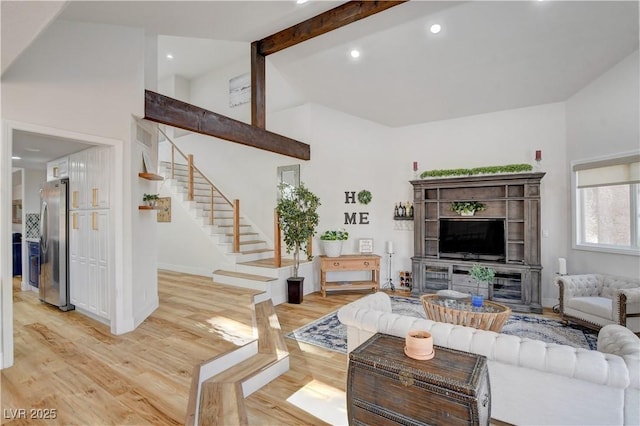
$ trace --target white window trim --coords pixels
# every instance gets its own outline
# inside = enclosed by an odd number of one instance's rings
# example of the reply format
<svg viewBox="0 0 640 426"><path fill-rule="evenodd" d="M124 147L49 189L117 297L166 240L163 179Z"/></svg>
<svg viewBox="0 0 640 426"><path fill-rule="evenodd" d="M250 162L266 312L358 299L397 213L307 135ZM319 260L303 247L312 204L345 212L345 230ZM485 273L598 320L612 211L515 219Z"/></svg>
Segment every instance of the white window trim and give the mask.
<svg viewBox="0 0 640 426"><path fill-rule="evenodd" d="M576 172L573 170L575 165L615 159L640 154L640 150L631 151L618 153L602 156L579 160L570 161L570 177L571 199L571 214L572 236L572 248L578 250L607 253L640 256L640 248L622 248L618 246L609 246L602 244L597 245L585 243L578 243L578 237L581 227L580 218L578 214L578 190L576 183ZM635 226L635 220L631 225L631 232L636 232ZM640 202L640 200L635 201Z"/></svg>

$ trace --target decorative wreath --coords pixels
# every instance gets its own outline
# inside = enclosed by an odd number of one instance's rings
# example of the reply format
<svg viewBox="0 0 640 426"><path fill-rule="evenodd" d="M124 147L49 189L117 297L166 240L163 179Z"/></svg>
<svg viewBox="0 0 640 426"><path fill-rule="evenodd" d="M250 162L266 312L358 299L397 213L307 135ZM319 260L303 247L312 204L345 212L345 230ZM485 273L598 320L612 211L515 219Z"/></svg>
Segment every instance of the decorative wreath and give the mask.
<svg viewBox="0 0 640 426"><path fill-rule="evenodd" d="M372 196L370 191L366 190L362 190L357 194L357 198L360 203L366 205L370 203L372 199Z"/></svg>

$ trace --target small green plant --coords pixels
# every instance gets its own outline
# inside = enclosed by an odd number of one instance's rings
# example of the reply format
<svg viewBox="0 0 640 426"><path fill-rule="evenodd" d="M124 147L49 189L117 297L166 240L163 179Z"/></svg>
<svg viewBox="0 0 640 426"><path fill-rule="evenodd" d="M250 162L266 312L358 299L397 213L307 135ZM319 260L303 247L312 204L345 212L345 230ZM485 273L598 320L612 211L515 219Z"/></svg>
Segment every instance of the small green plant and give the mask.
<svg viewBox="0 0 640 426"><path fill-rule="evenodd" d="M477 284L477 294L479 294L479 289L480 283L485 282L491 283L494 279L495 275L495 270L489 267L478 264L473 264L471 268L469 274L473 277Z"/></svg>
<svg viewBox="0 0 640 426"><path fill-rule="evenodd" d="M143 201L147 202L151 202L159 200L159 195L157 194L149 194L145 193L143 196Z"/></svg>
<svg viewBox="0 0 640 426"><path fill-rule="evenodd" d="M339 230L329 230L324 232L320 237L321 240L330 241L339 240L343 240L341 241L347 240L349 235L348 232L341 229L337 229Z"/></svg>
<svg viewBox="0 0 640 426"><path fill-rule="evenodd" d="M366 205L372 200L372 195L370 191L366 190L362 190L357 194L357 198L360 203Z"/></svg>
<svg viewBox="0 0 640 426"><path fill-rule="evenodd" d="M477 211L481 211L486 210L486 205L482 203L475 201L455 201L457 202L452 202L450 206L450 210L459 214L472 214Z"/></svg>

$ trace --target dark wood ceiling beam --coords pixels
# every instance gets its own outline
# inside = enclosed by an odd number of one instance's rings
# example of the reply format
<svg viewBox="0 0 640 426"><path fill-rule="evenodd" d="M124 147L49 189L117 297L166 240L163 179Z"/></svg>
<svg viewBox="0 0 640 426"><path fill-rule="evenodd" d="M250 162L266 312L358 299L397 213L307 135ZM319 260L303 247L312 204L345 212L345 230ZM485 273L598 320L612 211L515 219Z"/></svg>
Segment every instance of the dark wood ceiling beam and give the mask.
<svg viewBox="0 0 640 426"><path fill-rule="evenodd" d="M301 142L248 124L160 94L146 89L145 94L145 119L209 136L215 137L303 160L310 160L310 145Z"/></svg>
<svg viewBox="0 0 640 426"><path fill-rule="evenodd" d="M251 115L252 125L264 129L266 128L266 64L265 56L258 52L258 42L251 43Z"/></svg>
<svg viewBox="0 0 640 426"><path fill-rule="evenodd" d="M400 4L406 2L406 0L398 1L350 1L328 11L311 18L258 41L258 53L263 56L269 55L315 37L326 33Z"/></svg>

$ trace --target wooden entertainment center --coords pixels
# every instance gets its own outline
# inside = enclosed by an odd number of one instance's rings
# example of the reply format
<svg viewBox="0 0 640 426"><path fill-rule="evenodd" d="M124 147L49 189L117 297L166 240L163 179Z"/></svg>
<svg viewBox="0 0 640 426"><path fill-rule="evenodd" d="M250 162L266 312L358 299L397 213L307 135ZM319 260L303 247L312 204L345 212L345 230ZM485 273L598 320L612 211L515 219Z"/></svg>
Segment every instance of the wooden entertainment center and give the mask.
<svg viewBox="0 0 640 426"><path fill-rule="evenodd" d="M544 173L520 173L440 178L410 181L414 188L414 255L412 265L414 281L412 292L416 296L445 289L455 290L467 293L476 293L476 283L468 273L474 263L489 266L497 272L493 284L480 289L480 293L489 299L509 305L514 311L542 313L541 301L540 198L540 183ZM457 221L479 221L504 223L504 254L494 258L475 253L443 253L440 248L442 220ZM480 201L487 209L477 212L472 216L461 216L450 210L451 203L457 201Z"/></svg>

